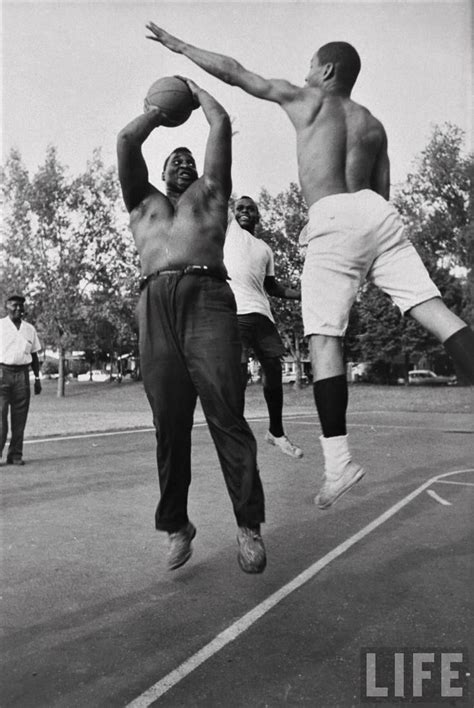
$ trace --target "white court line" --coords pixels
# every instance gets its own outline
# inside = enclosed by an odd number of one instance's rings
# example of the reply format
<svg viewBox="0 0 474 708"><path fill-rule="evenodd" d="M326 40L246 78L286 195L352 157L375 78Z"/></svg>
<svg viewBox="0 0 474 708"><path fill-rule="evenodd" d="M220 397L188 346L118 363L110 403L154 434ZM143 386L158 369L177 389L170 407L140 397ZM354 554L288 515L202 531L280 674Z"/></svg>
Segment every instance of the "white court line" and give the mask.
<svg viewBox="0 0 474 708"><path fill-rule="evenodd" d="M66 441L102 437L106 437L142 433L155 432L154 427L141 428L123 429L111 431L73 434L75 435L56 436L45 438L36 438L24 441L25 445ZM446 432L441 428L434 428L418 426L379 424L371 424L355 423L349 422L350 427L388 428L397 429L422 430L429 432ZM304 413L285 416L285 419L290 418L294 420L299 418L316 417L316 414ZM268 420L268 416L245 417L248 422L262 422ZM206 420L194 423L193 428L203 427L207 426ZM300 421L300 425L314 425L314 422L308 422Z"/></svg>
<svg viewBox="0 0 474 708"><path fill-rule="evenodd" d="M461 482L446 480L440 480L436 483L443 484L447 484L463 486L470 486L474 487L474 483L466 482Z"/></svg>
<svg viewBox="0 0 474 708"><path fill-rule="evenodd" d="M58 436L46 438L38 438L24 441L24 444L31 444L51 442L57 442L90 438L103 437L141 433L155 432L155 427L148 427L144 428L123 429L111 431L98 432L78 434L66 436ZM268 420L268 416L251 418L247 417L245 420L257 422ZM199 421L193 424L193 428L208 426L206 421Z"/></svg>
<svg viewBox="0 0 474 708"><path fill-rule="evenodd" d="M445 432L443 428L432 428L423 426L403 425L390 424L368 423L355 423L348 420L348 427L353 428L371 428L375 430L384 428L410 430L420 430L430 432L434 431L439 432ZM314 425L314 422L300 422L300 425Z"/></svg>
<svg viewBox="0 0 474 708"><path fill-rule="evenodd" d="M154 432L155 428L152 427L148 428L110 431L89 433L61 436L46 438L41 438L28 440L24 440L24 444L33 444L40 443L59 442L66 441L99 437L105 437L118 435L150 432Z"/></svg>
<svg viewBox="0 0 474 708"><path fill-rule="evenodd" d="M453 505L452 504L452 503L446 500L436 493L435 491L428 489L426 493L436 501L442 505L449 506Z"/></svg>
<svg viewBox="0 0 474 708"><path fill-rule="evenodd" d="M215 637L214 639L126 706L126 708L146 708L172 688L193 671L244 632L265 614L293 592L313 578L329 564L370 533L384 523L439 479L467 472L474 472L474 468L445 473L436 476L427 481L358 532L339 545L243 616Z"/></svg>

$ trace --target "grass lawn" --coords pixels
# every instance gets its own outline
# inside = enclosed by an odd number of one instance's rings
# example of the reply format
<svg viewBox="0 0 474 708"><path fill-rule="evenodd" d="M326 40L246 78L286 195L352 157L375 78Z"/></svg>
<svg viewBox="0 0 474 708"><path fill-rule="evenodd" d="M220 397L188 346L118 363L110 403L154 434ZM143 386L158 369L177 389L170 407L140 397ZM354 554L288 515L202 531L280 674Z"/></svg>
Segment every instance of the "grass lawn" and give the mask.
<svg viewBox="0 0 474 708"><path fill-rule="evenodd" d="M125 380L120 384L114 382L108 383L70 381L66 387L66 395L63 399L56 396L57 381L43 380L43 393L39 396L32 396L25 438L30 438L89 432L152 427L152 414L141 383ZM401 412L405 411L434 414L469 413L474 411L473 400L473 389L468 387L430 387L380 386L361 384L351 384L349 392L349 412L378 411ZM293 413L314 413L315 409L311 385L298 390L292 385L284 385L284 412L289 415ZM246 397L246 415L250 417L267 415L260 383L248 386ZM195 420L203 420L201 408L197 407Z"/></svg>

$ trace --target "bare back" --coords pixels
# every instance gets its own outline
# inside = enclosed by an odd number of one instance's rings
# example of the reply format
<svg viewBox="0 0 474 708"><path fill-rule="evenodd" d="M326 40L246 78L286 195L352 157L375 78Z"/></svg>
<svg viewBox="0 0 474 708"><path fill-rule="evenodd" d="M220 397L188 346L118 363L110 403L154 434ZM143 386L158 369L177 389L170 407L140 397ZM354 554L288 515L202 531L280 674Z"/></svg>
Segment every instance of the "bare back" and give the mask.
<svg viewBox="0 0 474 708"><path fill-rule="evenodd" d="M191 265L204 265L226 273L223 261L223 247L227 224L227 200L224 194L213 193L206 186L202 177L192 184L181 196L175 204L166 196L154 188L130 214L130 226L140 258L142 274L146 276L158 270L178 269Z"/></svg>
<svg viewBox="0 0 474 708"><path fill-rule="evenodd" d="M299 177L304 197L309 207L321 198L332 194L354 192L364 189L371 189L388 199L389 193L389 163L387 153L385 130L382 125L367 109L344 96L325 94L316 88L302 88L292 100L281 104L296 128Z"/></svg>

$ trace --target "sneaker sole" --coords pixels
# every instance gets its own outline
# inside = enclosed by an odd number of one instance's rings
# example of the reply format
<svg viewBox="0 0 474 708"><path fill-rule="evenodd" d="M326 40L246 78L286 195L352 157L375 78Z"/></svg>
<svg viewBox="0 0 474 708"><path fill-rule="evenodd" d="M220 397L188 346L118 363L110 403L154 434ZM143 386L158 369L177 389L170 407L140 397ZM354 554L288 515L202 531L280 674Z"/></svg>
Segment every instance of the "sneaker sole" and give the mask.
<svg viewBox="0 0 474 708"><path fill-rule="evenodd" d="M299 454L295 454L288 452L286 452L280 448L281 452L294 459L299 459L303 458L304 454L303 453ZM276 447L278 447L277 445Z"/></svg>
<svg viewBox="0 0 474 708"><path fill-rule="evenodd" d="M298 455L293 454L284 450L278 445L273 441L265 437L265 441L269 444L279 449L282 454L285 454L290 457L294 459L301 459L304 455L303 451L302 453Z"/></svg>
<svg viewBox="0 0 474 708"><path fill-rule="evenodd" d="M293 459L300 459L303 457L303 453L299 454L294 454L281 448L279 445L273 443L273 444L281 453L286 455L292 458Z"/></svg>
<svg viewBox="0 0 474 708"><path fill-rule="evenodd" d="M168 565L168 570L171 571L177 569L181 567L191 558L193 551L192 547L190 547L189 550L188 554L186 554L180 562L172 565ZM192 535L190 539L190 543L192 542L196 535L196 529L195 527Z"/></svg>
<svg viewBox="0 0 474 708"><path fill-rule="evenodd" d="M320 503L319 499L319 495L316 495L315 502L319 508L323 510L333 506L335 502L339 499L362 479L365 474L365 470L361 468L359 471L346 486L341 489L332 499L324 503Z"/></svg>

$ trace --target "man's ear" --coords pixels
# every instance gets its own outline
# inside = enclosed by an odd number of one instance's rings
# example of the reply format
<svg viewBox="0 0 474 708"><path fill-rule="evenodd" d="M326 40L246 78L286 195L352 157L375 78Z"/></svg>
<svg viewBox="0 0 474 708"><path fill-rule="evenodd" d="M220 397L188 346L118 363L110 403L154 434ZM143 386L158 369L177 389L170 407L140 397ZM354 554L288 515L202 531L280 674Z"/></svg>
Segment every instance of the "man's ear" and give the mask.
<svg viewBox="0 0 474 708"><path fill-rule="evenodd" d="M334 63L330 62L330 63L325 64L323 72L323 80L328 80L334 77L336 69L336 67Z"/></svg>

